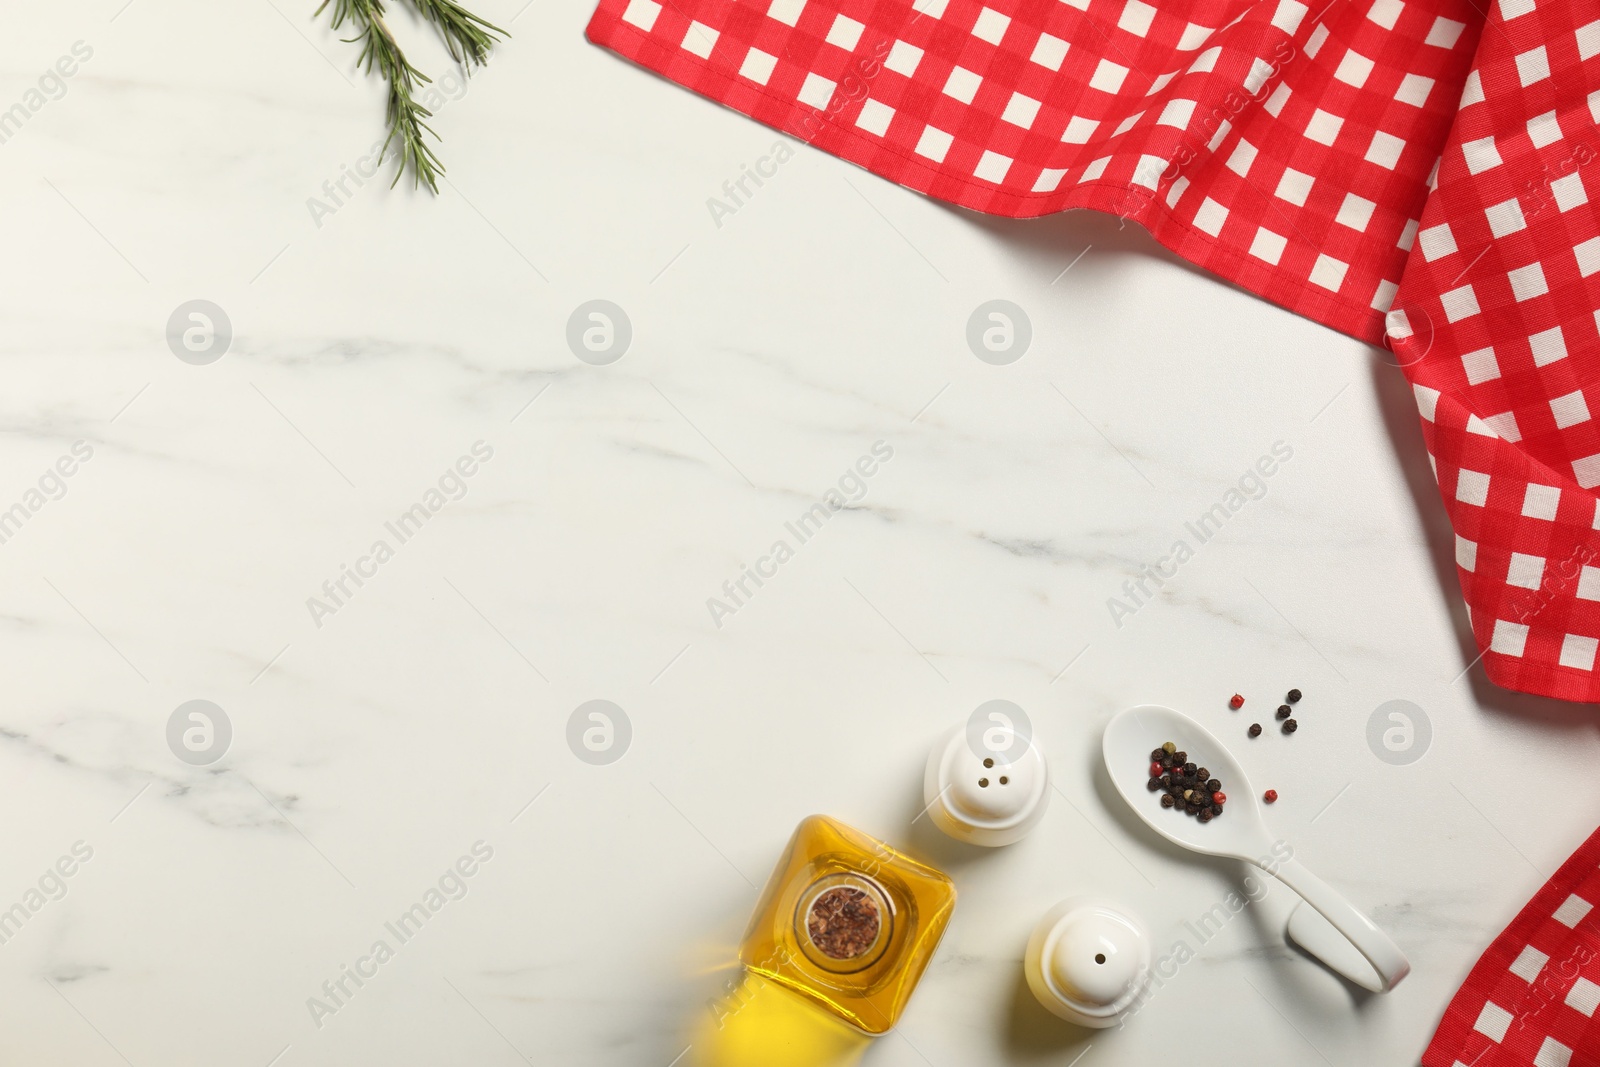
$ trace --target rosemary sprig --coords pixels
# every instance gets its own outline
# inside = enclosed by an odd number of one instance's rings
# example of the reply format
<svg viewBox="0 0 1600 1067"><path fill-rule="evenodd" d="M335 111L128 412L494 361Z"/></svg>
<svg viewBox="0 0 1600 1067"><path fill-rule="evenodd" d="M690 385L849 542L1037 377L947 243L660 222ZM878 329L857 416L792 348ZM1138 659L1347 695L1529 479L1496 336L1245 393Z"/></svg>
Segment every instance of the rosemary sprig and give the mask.
<svg viewBox="0 0 1600 1067"><path fill-rule="evenodd" d="M398 144L399 165L391 188L409 167L416 187L425 183L431 192L438 193L438 179L445 168L426 137L440 138L425 120L433 115L416 97L419 88L432 80L408 61L385 21L384 0L324 0L315 12L319 16L331 3L333 7L332 25L336 31L349 21L357 33L346 41L363 43L357 66L370 75L375 67L389 84L385 118L390 129L379 158L386 158L391 144ZM449 0L411 0L421 15L438 29L452 58L466 70L485 64L497 36L508 34Z"/></svg>

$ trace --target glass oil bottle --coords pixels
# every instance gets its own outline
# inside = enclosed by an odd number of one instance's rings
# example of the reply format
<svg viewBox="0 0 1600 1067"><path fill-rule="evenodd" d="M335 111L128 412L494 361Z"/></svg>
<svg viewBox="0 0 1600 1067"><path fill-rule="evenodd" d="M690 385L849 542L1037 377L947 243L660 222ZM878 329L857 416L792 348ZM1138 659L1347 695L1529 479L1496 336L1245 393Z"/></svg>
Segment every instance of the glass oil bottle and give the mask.
<svg viewBox="0 0 1600 1067"><path fill-rule="evenodd" d="M941 939L954 907L955 887L946 875L907 857L882 842L824 816L811 816L800 823L766 886L742 944L740 958L749 972L766 978L802 996L861 1031L875 1036L892 1029Z"/></svg>

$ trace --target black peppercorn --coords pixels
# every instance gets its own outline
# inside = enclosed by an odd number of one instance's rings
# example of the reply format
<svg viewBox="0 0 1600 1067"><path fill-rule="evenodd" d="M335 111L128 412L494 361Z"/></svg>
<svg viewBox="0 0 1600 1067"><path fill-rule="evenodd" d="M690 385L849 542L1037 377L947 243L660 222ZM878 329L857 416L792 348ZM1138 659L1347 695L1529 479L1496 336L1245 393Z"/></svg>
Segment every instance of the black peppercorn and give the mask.
<svg viewBox="0 0 1600 1067"><path fill-rule="evenodd" d="M1163 761L1166 755L1165 751L1161 748L1157 748L1152 751L1150 757L1151 761L1159 763Z"/></svg>
<svg viewBox="0 0 1600 1067"><path fill-rule="evenodd" d="M1297 689L1292 689L1287 693L1286 698L1287 702L1291 704L1296 703L1301 699L1302 695L1301 691Z"/></svg>
<svg viewBox="0 0 1600 1067"><path fill-rule="evenodd" d="M1297 720L1290 718L1283 723L1282 731L1287 734L1295 732L1298 727Z"/></svg>
<svg viewBox="0 0 1600 1067"><path fill-rule="evenodd" d="M1196 770L1195 775L1198 780L1208 780L1211 776L1209 770L1203 767L1201 767Z"/></svg>
<svg viewBox="0 0 1600 1067"><path fill-rule="evenodd" d="M1162 807L1169 809L1175 806L1175 801L1173 795L1169 793L1163 795L1160 802Z"/></svg>
<svg viewBox="0 0 1600 1067"><path fill-rule="evenodd" d="M1292 714L1292 710L1288 704L1284 704L1277 707L1276 716L1279 720L1287 719Z"/></svg>
<svg viewBox="0 0 1600 1067"><path fill-rule="evenodd" d="M1203 823L1208 823L1214 817L1213 812L1209 809L1204 809L1198 812L1198 820Z"/></svg>
<svg viewBox="0 0 1600 1067"><path fill-rule="evenodd" d="M1255 723L1250 726L1248 730L1248 735L1253 738L1259 736L1263 730L1259 723Z"/></svg>
<svg viewBox="0 0 1600 1067"><path fill-rule="evenodd" d="M1148 779L1147 787L1149 791L1154 792L1164 788L1164 783L1161 778L1155 777Z"/></svg>
<svg viewBox="0 0 1600 1067"><path fill-rule="evenodd" d="M1173 753L1173 757L1176 763L1180 765L1184 764L1187 760L1187 752L1180 750L1178 750Z"/></svg>
<svg viewBox="0 0 1600 1067"><path fill-rule="evenodd" d="M1210 792L1216 792L1221 790L1221 781L1215 778L1210 778L1206 784L1206 789Z"/></svg>
<svg viewBox="0 0 1600 1067"><path fill-rule="evenodd" d="M1183 771L1185 775L1191 777L1196 774L1197 769L1196 765L1191 762L1186 762L1183 766Z"/></svg>

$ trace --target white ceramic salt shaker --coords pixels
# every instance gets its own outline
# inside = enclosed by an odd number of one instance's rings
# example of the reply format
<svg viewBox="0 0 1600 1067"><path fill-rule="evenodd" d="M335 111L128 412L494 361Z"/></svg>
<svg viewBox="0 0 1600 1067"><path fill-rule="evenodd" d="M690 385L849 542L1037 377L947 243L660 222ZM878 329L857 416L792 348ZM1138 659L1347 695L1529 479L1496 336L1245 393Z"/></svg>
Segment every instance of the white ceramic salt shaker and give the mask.
<svg viewBox="0 0 1600 1067"><path fill-rule="evenodd" d="M1028 985L1041 1004L1057 1016L1086 1027L1103 1028L1115 1025L1137 1002L1148 979L1151 962L1150 939L1141 921L1102 901L1072 897L1050 908L1035 928L1026 947L1025 968Z"/></svg>

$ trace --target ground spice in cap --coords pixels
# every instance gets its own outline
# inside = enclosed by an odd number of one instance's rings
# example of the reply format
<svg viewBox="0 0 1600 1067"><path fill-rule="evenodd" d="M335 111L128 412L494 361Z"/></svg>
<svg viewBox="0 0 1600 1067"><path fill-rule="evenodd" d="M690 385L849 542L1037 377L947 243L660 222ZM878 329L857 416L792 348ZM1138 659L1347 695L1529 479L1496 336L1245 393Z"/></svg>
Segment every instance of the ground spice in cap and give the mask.
<svg viewBox="0 0 1600 1067"><path fill-rule="evenodd" d="M819 894L809 909L807 931L812 942L824 955L837 960L850 960L865 954L877 942L881 922L878 907L871 897L860 889L848 886L837 886Z"/></svg>

